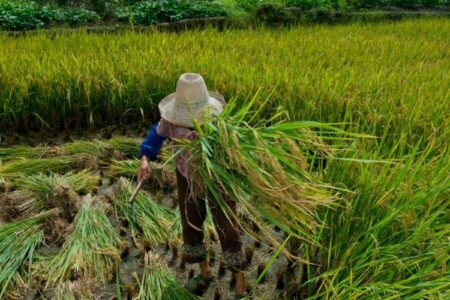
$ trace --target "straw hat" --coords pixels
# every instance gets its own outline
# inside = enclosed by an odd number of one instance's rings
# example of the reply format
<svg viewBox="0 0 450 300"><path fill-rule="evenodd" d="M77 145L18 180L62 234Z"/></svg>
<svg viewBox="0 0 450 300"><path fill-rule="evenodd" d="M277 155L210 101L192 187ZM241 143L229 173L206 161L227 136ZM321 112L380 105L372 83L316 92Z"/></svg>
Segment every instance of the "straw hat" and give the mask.
<svg viewBox="0 0 450 300"><path fill-rule="evenodd" d="M162 118L175 125L186 127L193 127L193 119L196 119L200 124L208 117L220 114L223 110L226 104L223 96L218 93L208 91L206 85L202 76L195 73L185 73L180 76L177 83L176 92L168 95L158 104L160 112Z"/></svg>

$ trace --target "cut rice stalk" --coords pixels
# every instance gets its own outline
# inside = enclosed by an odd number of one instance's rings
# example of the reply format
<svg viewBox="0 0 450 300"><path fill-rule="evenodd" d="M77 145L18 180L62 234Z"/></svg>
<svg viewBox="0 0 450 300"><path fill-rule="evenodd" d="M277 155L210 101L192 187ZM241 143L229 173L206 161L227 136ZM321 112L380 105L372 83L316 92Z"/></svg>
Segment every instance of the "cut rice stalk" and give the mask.
<svg viewBox="0 0 450 300"><path fill-rule="evenodd" d="M175 217L174 212L153 200L151 196L143 191L139 192L135 200L134 206L134 214L130 203L128 201L133 191L133 186L129 181L121 177L115 187L115 195L114 200L116 209L120 215L128 221L131 226L134 236L138 231L142 233L144 240L152 244L159 244L167 242L169 239L170 228L174 221Z"/></svg>
<svg viewBox="0 0 450 300"><path fill-rule="evenodd" d="M131 158L132 157L137 157L139 154L139 144L141 143L141 139L122 136L115 136L108 141L109 146L110 145L116 150L122 153L127 157Z"/></svg>
<svg viewBox="0 0 450 300"><path fill-rule="evenodd" d="M65 144L60 147L60 153L66 155L88 154L93 155L98 155L103 152L111 150L111 148L109 144L103 141L99 140L80 140Z"/></svg>
<svg viewBox="0 0 450 300"><path fill-rule="evenodd" d="M62 284L65 280L70 279L74 276L76 278L87 279L94 278L104 283L111 279L115 264L120 261L120 249L123 245L123 241L110 223L105 213L98 204L94 203L95 198L88 196L85 200L75 219L75 226L73 232L57 255L45 264L46 275L48 279L47 286L53 283L57 283Z"/></svg>
<svg viewBox="0 0 450 300"><path fill-rule="evenodd" d="M43 174L33 175L34 176L25 175L21 177L16 181L20 188L20 189L32 191L38 195L47 195L53 191L57 185L67 186L78 193L89 193L93 188L99 184L100 178L88 170L84 170L79 172L69 172L63 175L55 174L51 173L47 175Z"/></svg>
<svg viewBox="0 0 450 300"><path fill-rule="evenodd" d="M133 300L188 300L201 299L188 291L178 282L174 276L170 274L168 268L163 259L162 259L156 254L148 252L145 257L145 267L143 276L140 285L140 292Z"/></svg>
<svg viewBox="0 0 450 300"><path fill-rule="evenodd" d="M265 119L259 114L265 105L258 106L254 111L250 111L254 106L253 100L249 104L238 109L236 100L232 100L221 115L213 120L206 120L205 124L195 126L200 138L196 140L181 140L177 146L184 145L182 149L192 152L190 185L195 187L194 192L201 193L208 193L229 216L233 214L224 200L224 194L234 199L242 212L258 225L260 233L256 234L251 227L241 222L246 232L261 241L264 236L272 245L280 245L272 232L267 230L267 221L298 238L314 242L314 232L319 223L316 218L316 208L331 205L337 196L330 186L322 182L318 175L309 171L307 161L314 151L329 152L329 146L325 144L313 129L326 129L328 135L332 135L335 139L356 137L330 125L310 121L288 122L279 121L269 126L274 121Z"/></svg>
<svg viewBox="0 0 450 300"><path fill-rule="evenodd" d="M175 187L176 179L175 172L171 169L164 165L154 162L150 162L151 174L149 180L150 184L160 189L174 189ZM132 160L124 160L120 161L114 160L110 166L109 170L112 175L116 176L120 175L121 176L132 177L136 176L138 170L140 166L140 161L136 159Z"/></svg>
<svg viewBox="0 0 450 300"><path fill-rule="evenodd" d="M72 172L61 175L52 173L48 175L43 174L33 175L25 175L20 177L16 180L19 190L15 192L24 195L30 194L33 196L27 198L20 204L19 209L23 214L38 212L55 207L60 207L65 212L73 214L77 212L79 205L76 193L89 193L94 187L98 185L100 178L87 170L76 173Z"/></svg>
<svg viewBox="0 0 450 300"><path fill-rule="evenodd" d="M5 179L12 178L16 178L25 174L29 175L39 173L60 172L69 171L71 168L76 166L77 161L77 157L58 157L54 158L40 158L32 159L14 160L6 163L0 166L0 177L4 177Z"/></svg>
<svg viewBox="0 0 450 300"><path fill-rule="evenodd" d="M47 212L39 214L27 219L5 224L0 226L0 298L2 298L8 288L19 273L18 273L25 262L32 263L37 247L43 239L44 233L42 227L42 222L54 213L54 211L47 211Z"/></svg>
<svg viewBox="0 0 450 300"><path fill-rule="evenodd" d="M0 162L4 162L14 160L26 158L26 159L37 158L45 156L46 148L42 147L34 147L19 145L21 146L16 146L5 148L0 148Z"/></svg>

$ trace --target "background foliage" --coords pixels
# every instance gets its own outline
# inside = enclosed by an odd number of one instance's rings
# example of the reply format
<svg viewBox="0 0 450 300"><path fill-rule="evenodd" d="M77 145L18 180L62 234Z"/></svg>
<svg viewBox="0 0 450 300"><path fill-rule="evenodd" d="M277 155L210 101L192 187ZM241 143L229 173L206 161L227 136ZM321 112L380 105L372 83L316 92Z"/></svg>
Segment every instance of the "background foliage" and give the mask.
<svg viewBox="0 0 450 300"><path fill-rule="evenodd" d="M450 0L377 0L373 1L365 0L10 0L0 0L0 29L7 30L27 30L63 24L75 25L96 23L100 21L106 23L133 23L137 25L146 25L164 22L171 22L185 19L224 16L230 16L233 20L241 22L255 21L255 19L264 23L283 23L311 21L320 22L344 18L333 11L351 11L399 8L413 9L434 8L445 10L449 8ZM294 7L300 16L292 15L285 7ZM385 19L390 17L386 14Z"/></svg>

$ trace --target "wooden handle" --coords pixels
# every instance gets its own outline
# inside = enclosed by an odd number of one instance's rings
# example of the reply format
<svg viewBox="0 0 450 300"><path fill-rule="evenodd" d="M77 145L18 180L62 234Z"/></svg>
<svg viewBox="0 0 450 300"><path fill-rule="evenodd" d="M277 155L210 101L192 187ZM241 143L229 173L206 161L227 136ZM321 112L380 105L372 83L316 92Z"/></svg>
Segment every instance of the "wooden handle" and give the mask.
<svg viewBox="0 0 450 300"><path fill-rule="evenodd" d="M141 179L138 183L138 184L132 194L129 200L129 203L135 202L134 201L138 193L141 188L143 183L144 183L144 179Z"/></svg>

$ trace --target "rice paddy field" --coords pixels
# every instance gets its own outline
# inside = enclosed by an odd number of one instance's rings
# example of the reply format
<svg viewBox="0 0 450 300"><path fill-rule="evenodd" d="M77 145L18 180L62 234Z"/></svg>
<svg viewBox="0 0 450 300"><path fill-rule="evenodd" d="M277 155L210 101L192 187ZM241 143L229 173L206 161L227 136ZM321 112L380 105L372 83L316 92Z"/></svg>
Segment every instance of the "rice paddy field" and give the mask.
<svg viewBox="0 0 450 300"><path fill-rule="evenodd" d="M326 122L348 133L347 138L335 138L325 131L323 140L333 154L320 166L300 155L291 159L310 174L308 188L316 181L333 191L333 204L319 207L310 213L316 224L303 238L293 238L291 231L308 231L307 222L289 223L297 228L285 228L272 218L265 228L277 242L265 241L244 233L248 277L253 299L450 299L450 150L450 21L443 17L385 23L219 31L215 29L174 33L128 31L114 34L91 34L82 30L63 34L32 34L15 37L0 34L0 299L196 299L183 288L184 282L197 271L197 267L184 264L181 257L181 228L176 203L174 164L163 164L171 153L163 152L161 162L151 164L154 175L136 199L134 214L127 200L133 191L138 165L138 146L151 123L158 121L157 102L175 89L176 80L182 72L197 72L204 76L210 89L219 91L238 108L252 102L258 113L238 109L243 120L247 111L249 125L269 128L256 131L273 136L280 118L300 126L296 121ZM217 235L209 217L205 225L209 257L217 278L201 297L205 299L233 299L233 280L221 261ZM307 188L309 200L321 199L319 193ZM249 217L245 210L239 210L243 223ZM275 194L271 194L273 202L282 207ZM320 123L308 123L313 130ZM255 190L256 195L264 197L264 192ZM290 211L289 218L295 219L295 212Z"/></svg>

